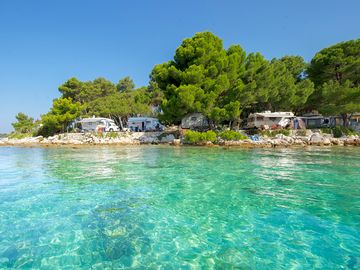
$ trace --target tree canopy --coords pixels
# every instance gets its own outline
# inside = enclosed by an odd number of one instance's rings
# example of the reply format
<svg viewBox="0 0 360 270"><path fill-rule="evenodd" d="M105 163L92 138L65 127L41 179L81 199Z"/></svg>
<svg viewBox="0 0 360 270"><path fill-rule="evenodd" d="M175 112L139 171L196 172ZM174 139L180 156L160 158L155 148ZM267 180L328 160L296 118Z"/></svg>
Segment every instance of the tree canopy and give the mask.
<svg viewBox="0 0 360 270"><path fill-rule="evenodd" d="M266 60L260 53L252 53L248 54L238 45L230 46L227 50L223 48L222 40L209 32L196 33L192 38L185 39L175 53L174 60L155 66L151 74L151 82L156 83L164 94L164 98L161 105L164 112L164 118L170 122L179 122L184 115L194 112L201 112L216 123L233 120L239 117L242 110L262 110L266 109L285 110L300 110L305 104L309 96L313 91L313 83L306 76L306 63L300 56L288 56L270 61Z"/></svg>
<svg viewBox="0 0 360 270"><path fill-rule="evenodd" d="M65 131L69 123L78 117L102 116L112 118L123 127L123 120L130 116L154 114L159 106L163 110L159 117L167 123L179 123L185 115L195 112L201 113L210 119L213 124L229 123L241 117L245 118L249 113L266 110L303 112L314 108L327 115L341 115L348 120L352 113L360 111L360 39L342 42L321 50L314 56L310 63L306 63L302 57L289 55L268 60L259 52L246 53L240 45L234 45L224 48L222 40L210 32L202 32L183 40L171 60L155 66L151 72L149 86L137 88L130 77L121 78L116 84L102 77L89 81L81 81L74 77L70 78L59 87L61 97L54 100L53 106L48 113L42 116L43 132L49 134ZM17 132L28 132L34 124L34 120L19 112L14 128Z"/></svg>
<svg viewBox="0 0 360 270"><path fill-rule="evenodd" d="M313 109L315 108L328 115L333 115L342 114L344 121L344 125L346 125L351 114L360 111L360 39L339 43L319 51L313 58L308 69L309 77L315 84L316 88L308 103L308 107Z"/></svg>
<svg viewBox="0 0 360 270"><path fill-rule="evenodd" d="M55 133L64 132L66 131L69 124L74 120L80 116L85 106L78 102L73 102L71 98L58 98L53 101L53 106L49 112L41 117L42 122L42 126L39 132L44 135L51 135Z"/></svg>
<svg viewBox="0 0 360 270"><path fill-rule="evenodd" d="M21 112L20 112L15 116L17 121L17 122L12 123L13 129L14 127L15 132L20 133L30 133L34 131L35 125L34 119Z"/></svg>

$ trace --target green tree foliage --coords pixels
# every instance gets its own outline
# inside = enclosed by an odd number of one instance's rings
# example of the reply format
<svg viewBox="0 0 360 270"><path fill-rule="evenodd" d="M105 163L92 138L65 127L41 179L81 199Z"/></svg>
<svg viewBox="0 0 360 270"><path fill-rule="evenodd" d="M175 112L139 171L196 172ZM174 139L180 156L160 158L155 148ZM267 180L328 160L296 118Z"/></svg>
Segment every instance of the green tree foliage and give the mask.
<svg viewBox="0 0 360 270"><path fill-rule="evenodd" d="M179 122L182 117L189 113L200 112L216 123L220 123L224 121L231 121L237 118L243 110L250 112L268 109L277 110L298 110L302 108L313 91L313 84L305 75L306 64L302 58L297 56L288 56L270 61L266 60L260 53L250 53L247 57L244 50L238 45L230 46L227 51L223 47L221 39L208 32L198 33L192 38L185 39L175 53L174 60L155 66L151 74L151 82L155 83L164 92L164 98L161 105L164 112L164 117L170 122Z"/></svg>
<svg viewBox="0 0 360 270"><path fill-rule="evenodd" d="M122 93L123 92L130 92L134 90L135 90L135 85L133 81L130 77L127 76L120 80L116 86L117 90Z"/></svg>
<svg viewBox="0 0 360 270"><path fill-rule="evenodd" d="M127 117L131 115L144 114L150 114L150 106L151 98L148 96L146 88L141 88L130 92L118 92L114 94L110 95L94 100L89 107L89 114L99 116L112 118L119 123L121 127L123 127L123 123L122 119Z"/></svg>
<svg viewBox="0 0 360 270"><path fill-rule="evenodd" d="M319 110L326 115L341 115L343 119L344 126L346 126L349 119L353 113L360 111L360 85L356 86L348 80L343 83L336 81L331 80L323 84L321 88L322 101L322 105Z"/></svg>
<svg viewBox="0 0 360 270"><path fill-rule="evenodd" d="M93 116L91 115L113 118L119 125L123 127L123 123L122 119L131 115L146 114L150 114L150 104L161 102L162 94L158 88L151 89L144 87L136 90L133 80L129 77L125 77L119 81L117 85L103 78L99 78L92 81L82 82L75 78L71 78L58 88L62 94L62 98L71 98L73 102L79 102L83 107L82 116Z"/></svg>
<svg viewBox="0 0 360 270"><path fill-rule="evenodd" d="M201 132L193 131L190 130L186 132L184 140L186 143L193 144L201 144L205 143L209 141L211 142L215 142L217 140L217 136L215 132L211 130L205 132Z"/></svg>
<svg viewBox="0 0 360 270"><path fill-rule="evenodd" d="M360 39L339 43L330 47L320 50L312 59L308 70L309 76L314 83L316 88L313 94L309 99L308 108L314 109L318 109L325 114L332 115L341 114L344 121L344 125L347 125L351 113L360 111Z"/></svg>
<svg viewBox="0 0 360 270"><path fill-rule="evenodd" d="M58 88L62 94L62 98L71 98L75 102L79 102L82 104L87 104L90 102L99 98L114 94L117 92L116 86L111 82L103 78L98 78L92 81L82 82L75 78L71 78Z"/></svg>
<svg viewBox="0 0 360 270"><path fill-rule="evenodd" d="M33 132L35 128L35 124L34 119L21 112L15 116L17 121L18 122L12 123L12 125L16 133L23 133L23 134L27 133L31 133Z"/></svg>
<svg viewBox="0 0 360 270"><path fill-rule="evenodd" d="M360 39L339 43L330 47L320 50L312 59L308 70L309 76L316 86L322 86L323 83L331 81L336 81L341 84L348 80L355 85L360 85Z"/></svg>
<svg viewBox="0 0 360 270"><path fill-rule="evenodd" d="M244 89L240 94L239 98L244 107L250 107L251 111L272 110L300 110L304 105L314 89L313 84L305 75L305 70L306 64L302 58L297 56L288 56L278 59L274 59L270 62L265 59L260 53L249 54L246 63L246 69L243 76Z"/></svg>
<svg viewBox="0 0 360 270"><path fill-rule="evenodd" d="M46 136L61 132L65 132L69 124L74 120L80 116L85 106L78 102L73 102L71 98L58 98L53 101L53 106L48 114L42 115L42 126L39 133Z"/></svg>
<svg viewBox="0 0 360 270"><path fill-rule="evenodd" d="M185 39L177 49L173 60L166 63L155 66L151 74L151 81L156 83L163 92L164 96L161 106L164 112L164 118L170 122L179 122L184 115L193 112L198 112L202 113L214 121L219 121L231 118L238 117L240 113L240 103L235 100L230 100L226 96L231 86L231 82L235 83L239 76L239 68L241 59L245 59L245 53L239 46L229 49L229 51L224 50L221 39L208 32L194 34L196 35L191 38Z"/></svg>

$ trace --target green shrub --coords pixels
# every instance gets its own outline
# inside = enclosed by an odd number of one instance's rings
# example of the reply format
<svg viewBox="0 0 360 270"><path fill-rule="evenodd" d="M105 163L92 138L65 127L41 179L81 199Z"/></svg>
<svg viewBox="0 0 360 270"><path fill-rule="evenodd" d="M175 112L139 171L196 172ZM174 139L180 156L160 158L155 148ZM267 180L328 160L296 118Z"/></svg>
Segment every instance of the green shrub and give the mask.
<svg viewBox="0 0 360 270"><path fill-rule="evenodd" d="M297 130L296 133L297 136L306 136L307 132L306 129L299 129L301 130Z"/></svg>
<svg viewBox="0 0 360 270"><path fill-rule="evenodd" d="M286 136L289 136L290 134L290 130L286 129L278 129L274 130L265 130L261 131L260 135L265 136L271 137L275 137L278 134L282 134Z"/></svg>
<svg viewBox="0 0 360 270"><path fill-rule="evenodd" d="M32 133L22 133L15 132L11 133L8 137L10 139L21 139L29 137L33 137L35 135Z"/></svg>
<svg viewBox="0 0 360 270"><path fill-rule="evenodd" d="M217 136L215 132L211 130L210 130L206 132L203 132L202 134L204 142L205 141L215 142L217 140Z"/></svg>
<svg viewBox="0 0 360 270"><path fill-rule="evenodd" d="M107 132L105 136L107 137L105 138L117 138L118 137L118 133L113 131L109 132Z"/></svg>
<svg viewBox="0 0 360 270"><path fill-rule="evenodd" d="M332 134L335 138L339 138L344 135L348 136L352 135L356 135L359 134L350 128L341 126L335 126L337 127L329 128L323 128L321 129L322 133Z"/></svg>
<svg viewBox="0 0 360 270"><path fill-rule="evenodd" d="M340 138L343 134L343 133L340 127L337 126L332 129L332 133L335 138Z"/></svg>
<svg viewBox="0 0 360 270"><path fill-rule="evenodd" d="M233 141L235 141L247 139L247 136L246 136L239 132L232 130L227 130L219 133L219 137L224 140Z"/></svg>
<svg viewBox="0 0 360 270"><path fill-rule="evenodd" d="M194 144L199 143L208 142L206 141L215 142L217 139L217 137L215 132L210 130L210 131L205 132L201 132L193 131L190 130L186 132L185 137L184 139L186 143Z"/></svg>
<svg viewBox="0 0 360 270"><path fill-rule="evenodd" d="M321 132L327 134L332 134L332 128L321 128Z"/></svg>
<svg viewBox="0 0 360 270"><path fill-rule="evenodd" d="M333 128L332 127L333 135L336 138L338 138L344 135L348 136L352 135L356 135L358 133L356 132L350 128L341 126L337 126Z"/></svg>

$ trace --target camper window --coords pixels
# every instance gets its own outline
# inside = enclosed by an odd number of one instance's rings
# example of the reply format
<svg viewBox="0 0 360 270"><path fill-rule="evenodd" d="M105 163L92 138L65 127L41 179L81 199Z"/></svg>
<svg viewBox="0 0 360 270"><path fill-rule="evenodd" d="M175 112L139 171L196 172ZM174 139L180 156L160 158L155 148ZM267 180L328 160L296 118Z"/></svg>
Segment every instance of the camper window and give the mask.
<svg viewBox="0 0 360 270"><path fill-rule="evenodd" d="M257 120L259 121L263 121L264 119L264 117L262 116L257 116Z"/></svg>
<svg viewBox="0 0 360 270"><path fill-rule="evenodd" d="M197 119L197 117L194 117L194 116L189 119L192 121L196 121Z"/></svg>

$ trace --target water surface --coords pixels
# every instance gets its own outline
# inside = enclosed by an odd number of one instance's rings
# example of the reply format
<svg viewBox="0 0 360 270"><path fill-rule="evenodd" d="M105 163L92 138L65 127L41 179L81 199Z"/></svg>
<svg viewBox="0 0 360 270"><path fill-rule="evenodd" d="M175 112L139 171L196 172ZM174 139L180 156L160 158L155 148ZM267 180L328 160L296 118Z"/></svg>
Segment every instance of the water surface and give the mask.
<svg viewBox="0 0 360 270"><path fill-rule="evenodd" d="M251 150L212 148L181 148L147 146L143 147L53 148L32 148L0 147L0 269L242 269L360 269L360 148L260 149Z"/></svg>

